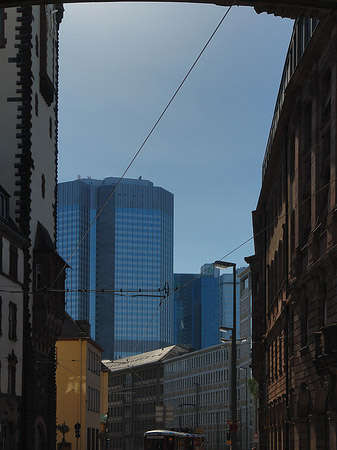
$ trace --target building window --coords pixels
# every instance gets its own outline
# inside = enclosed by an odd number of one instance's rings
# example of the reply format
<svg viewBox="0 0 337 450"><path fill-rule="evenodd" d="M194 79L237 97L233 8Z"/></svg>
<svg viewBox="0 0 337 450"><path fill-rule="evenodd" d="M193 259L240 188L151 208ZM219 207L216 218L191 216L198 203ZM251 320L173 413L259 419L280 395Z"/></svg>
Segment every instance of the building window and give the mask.
<svg viewBox="0 0 337 450"><path fill-rule="evenodd" d="M131 374L126 374L124 377L124 386L131 386Z"/></svg>
<svg viewBox="0 0 337 450"><path fill-rule="evenodd" d="M4 24L5 18L5 13L3 8L0 8L0 48L6 47L5 46L6 42L5 37L5 32L4 28L5 28Z"/></svg>
<svg viewBox="0 0 337 450"><path fill-rule="evenodd" d="M289 170L291 179L295 178L294 177L295 171L295 137L294 135L290 138L289 147Z"/></svg>
<svg viewBox="0 0 337 450"><path fill-rule="evenodd" d="M308 317L309 307L308 298L304 298L303 303L302 301L301 316L301 347L304 347L308 345L309 326L309 322Z"/></svg>
<svg viewBox="0 0 337 450"><path fill-rule="evenodd" d="M41 193L43 200L45 197L46 183L46 179L44 174L42 174L41 177Z"/></svg>
<svg viewBox="0 0 337 450"><path fill-rule="evenodd" d="M0 214L4 219L8 219L8 208L9 210L8 198L7 196L0 192ZM1 7L0 10L1 12ZM1 18L0 21L1 23Z"/></svg>
<svg viewBox="0 0 337 450"><path fill-rule="evenodd" d="M16 389L15 391L16 375L16 367L10 366L8 368L8 394L13 395L15 395Z"/></svg>
<svg viewBox="0 0 337 450"><path fill-rule="evenodd" d="M2 298L0 295L0 337L2 334ZM1 388L1 384L0 382L0 386Z"/></svg>
<svg viewBox="0 0 337 450"><path fill-rule="evenodd" d="M87 450L91 450L91 428L88 427L87 430Z"/></svg>
<svg viewBox="0 0 337 450"><path fill-rule="evenodd" d="M1 235L0 238L0 271L2 271L2 264L3 260L2 256L3 248L3 241Z"/></svg>
<svg viewBox="0 0 337 450"><path fill-rule="evenodd" d="M35 36L35 51L36 57L39 57L39 39L37 33Z"/></svg>
<svg viewBox="0 0 337 450"><path fill-rule="evenodd" d="M8 360L8 394L11 395L15 395L16 393L16 365L18 361L16 355L15 355L13 350L12 349L12 354L9 355Z"/></svg>
<svg viewBox="0 0 337 450"><path fill-rule="evenodd" d="M17 305L11 302L9 302L9 307L8 318L9 326L8 335L9 339L14 340L18 339L17 338Z"/></svg>
<svg viewBox="0 0 337 450"><path fill-rule="evenodd" d="M35 269L35 284L36 290L41 290L42 288L42 264L36 264Z"/></svg>
<svg viewBox="0 0 337 450"><path fill-rule="evenodd" d="M95 450L95 430L96 429L92 428L92 450Z"/></svg>
<svg viewBox="0 0 337 450"><path fill-rule="evenodd" d="M38 94L36 92L35 94L35 115L38 116L39 112Z"/></svg>
<svg viewBox="0 0 337 450"><path fill-rule="evenodd" d="M18 269L18 250L15 246L11 245L10 246L10 258L9 271L9 275L16 279L17 279Z"/></svg>
<svg viewBox="0 0 337 450"><path fill-rule="evenodd" d="M50 55L48 55L48 33L47 14L46 10L47 6L41 4L40 9L40 71L40 92L42 96L46 102L49 107L54 100L54 88L53 83L50 77L52 76L52 70L50 62L51 60Z"/></svg>

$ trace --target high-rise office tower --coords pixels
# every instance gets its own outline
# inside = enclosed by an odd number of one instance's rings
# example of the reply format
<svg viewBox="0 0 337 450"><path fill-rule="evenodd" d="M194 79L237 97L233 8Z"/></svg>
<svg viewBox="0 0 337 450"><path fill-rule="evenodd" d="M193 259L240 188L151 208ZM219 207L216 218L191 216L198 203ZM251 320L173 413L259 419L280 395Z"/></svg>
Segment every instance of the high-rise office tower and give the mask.
<svg viewBox="0 0 337 450"><path fill-rule="evenodd" d="M212 265L204 265L201 269L201 274L175 274L174 278L176 290L174 298L174 315L175 337L175 343L179 345L197 350L215 345L219 343L219 333L218 328L220 323L219 320L220 307L219 300L219 269L215 269Z"/></svg>
<svg viewBox="0 0 337 450"><path fill-rule="evenodd" d="M232 327L233 321L233 277L231 273L220 275L220 270L215 268L213 264L205 264L201 267L200 274L174 274L174 279L176 290L174 297L174 334L175 344L186 347L190 347L198 350L212 346L218 345L220 337L230 338L231 334L230 331L220 336L219 331L219 326L225 326ZM237 330L237 336L240 337L240 286L239 275L245 268L237 268L236 288Z"/></svg>
<svg viewBox="0 0 337 450"><path fill-rule="evenodd" d="M231 327L233 326L233 277L232 273L223 273L220 277L219 281L220 283L220 296L221 300L220 305L221 305L220 316L222 319L222 326ZM236 334L238 338L241 334L240 327L240 281L239 276L244 269L239 267L236 271L236 306ZM232 332L228 331L222 334L222 337L227 338L231 337L231 333Z"/></svg>
<svg viewBox="0 0 337 450"><path fill-rule="evenodd" d="M75 319L83 319L90 321L92 337L103 347L105 357L115 359L173 344L173 299L160 297L165 284L173 286L173 194L160 187L155 187L152 182L140 179L124 179L116 189L118 178L109 177L102 180L87 178L59 184L58 197L58 250L65 260L69 258L91 224L90 229L69 262L66 285L70 292L66 294L66 311ZM93 224L93 218L102 210L97 219ZM107 200L114 189L113 195Z"/></svg>

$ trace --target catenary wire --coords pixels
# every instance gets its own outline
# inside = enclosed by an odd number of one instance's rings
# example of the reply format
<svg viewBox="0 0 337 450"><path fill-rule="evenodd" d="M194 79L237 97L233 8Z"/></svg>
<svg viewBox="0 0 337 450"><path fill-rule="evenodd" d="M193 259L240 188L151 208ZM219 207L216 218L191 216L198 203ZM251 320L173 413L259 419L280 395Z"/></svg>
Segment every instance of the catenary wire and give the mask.
<svg viewBox="0 0 337 450"><path fill-rule="evenodd" d="M274 227L277 222L283 219L287 218L287 216L291 214L292 210L295 210L299 208L306 202L312 198L317 196L320 192L328 187L333 183L337 182L337 177L324 185L315 192L307 197L284 213L284 214L277 217L268 225L263 228L257 233L248 238L223 256L217 260L222 261L229 256L234 253L245 245L265 232L270 228ZM209 265L208 267L199 274L198 274L190 280L185 283L181 286L174 289L174 292L177 292L185 287L191 283L198 278L209 269ZM211 263L210 266L214 266L214 263Z"/></svg>
<svg viewBox="0 0 337 450"><path fill-rule="evenodd" d="M185 76L172 96L162 112L151 129L146 136L144 140L133 157L115 186L90 224L78 243L52 283L51 286L52 288L56 282L66 268L68 264L72 258L102 212L129 170L132 165L155 130L177 95L183 86L196 65L208 46L225 19L236 2L236 0L233 0L232 4L228 7L225 13L202 49L195 60Z"/></svg>
<svg viewBox="0 0 337 450"><path fill-rule="evenodd" d="M287 217L294 210L302 206L306 202L317 195L323 190L330 186L330 184L334 183L337 179L335 178L328 183L324 185L314 193L302 200L301 202L294 206L283 214L274 219L269 225L260 230L260 231L244 241L221 258L218 260L223 260L245 245L252 240L265 232L270 228L274 226L277 222ZM143 333L140 337L133 351L134 353L146 333L163 303L169 297L173 294L182 289L190 283L201 275L204 271L203 272L187 282L183 285L175 289L170 293L162 299L153 315ZM140 378L141 378L128 364L128 362L121 361L113 361L114 365L119 364L122 366L126 366L125 368L129 369L133 372ZM72 373L77 374L69 369L58 362L48 361L40 361L52 364L57 364ZM23 291L16 291L0 290L0 292L17 293L23 294ZM0 356L2 358L7 359L7 356ZM123 392L122 390L120 391L116 391L116 393ZM214 266L214 263L210 265Z"/></svg>
<svg viewBox="0 0 337 450"><path fill-rule="evenodd" d="M337 177L324 185L315 192L307 197L287 211L283 214L274 219L271 223L263 228L257 233L248 238L223 256L223 257L218 259L219 261L223 260L263 233L269 229L269 228L274 227L277 222L287 217L292 211L297 209L313 197L317 196L321 191L325 189L333 183L337 182ZM96 292L100 293L111 292L120 292L120 290L98 289L100 290L81 289L75 290L59 289L45 288L50 292L66 293L69 292ZM38 291L14 290L9 288L9 286L0 285L0 287L7 287L10 289L0 289L0 292L9 293L14 293L21 294L25 293L32 294L40 294L44 292ZM180 290L187 285L199 277L208 270L209 266L207 268L190 280L181 286L176 288L172 289L172 292L176 292ZM142 293L147 292L155 292L162 291L166 288L160 288L157 290L150 290L142 291ZM210 263L210 266L214 266L214 263ZM122 292L136 292L134 291L124 291ZM157 297L164 297L164 295L160 295Z"/></svg>

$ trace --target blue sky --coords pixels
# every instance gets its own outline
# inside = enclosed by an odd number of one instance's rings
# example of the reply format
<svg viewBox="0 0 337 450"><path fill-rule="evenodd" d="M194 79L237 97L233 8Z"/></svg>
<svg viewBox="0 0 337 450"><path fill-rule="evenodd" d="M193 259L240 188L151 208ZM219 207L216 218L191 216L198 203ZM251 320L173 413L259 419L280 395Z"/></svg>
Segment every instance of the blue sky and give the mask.
<svg viewBox="0 0 337 450"><path fill-rule="evenodd" d="M261 184L261 167L283 66L294 22L265 14L257 15L252 8L234 7L227 17L177 97L129 171L126 177L147 179L173 193L175 197L175 272L198 272L202 264L221 258L252 236L251 211L255 209ZM211 5L160 3L117 3L113 4L67 4L61 28L60 69L59 181L73 180L79 175L101 179L108 176L120 177L225 12L225 8ZM240 265L244 264L243 258L254 253L252 241L226 258Z"/></svg>

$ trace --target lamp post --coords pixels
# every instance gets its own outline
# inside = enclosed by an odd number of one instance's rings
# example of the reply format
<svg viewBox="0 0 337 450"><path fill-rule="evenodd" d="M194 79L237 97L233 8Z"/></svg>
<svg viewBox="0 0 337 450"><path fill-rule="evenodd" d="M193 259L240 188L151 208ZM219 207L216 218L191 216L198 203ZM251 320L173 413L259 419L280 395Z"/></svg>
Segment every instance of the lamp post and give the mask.
<svg viewBox="0 0 337 450"><path fill-rule="evenodd" d="M246 438L246 449L248 450L248 391L248 368L244 366L243 366L238 369L240 370L245 370L245 401L246 415L245 413L246 419L246 434L245 432Z"/></svg>
<svg viewBox="0 0 337 450"><path fill-rule="evenodd" d="M231 413L233 424L237 425L237 414L236 407L237 403L236 380L236 357L237 353L236 346L236 265L235 263L220 261L215 261L214 266L222 269L226 269L232 266L233 272L233 322L231 330L232 331L231 344ZM234 432L234 439L232 439L232 450L237 450L237 445L236 432ZM219 327L220 331L227 331L231 328L227 327Z"/></svg>

